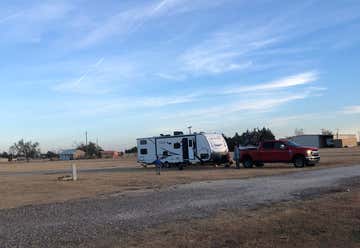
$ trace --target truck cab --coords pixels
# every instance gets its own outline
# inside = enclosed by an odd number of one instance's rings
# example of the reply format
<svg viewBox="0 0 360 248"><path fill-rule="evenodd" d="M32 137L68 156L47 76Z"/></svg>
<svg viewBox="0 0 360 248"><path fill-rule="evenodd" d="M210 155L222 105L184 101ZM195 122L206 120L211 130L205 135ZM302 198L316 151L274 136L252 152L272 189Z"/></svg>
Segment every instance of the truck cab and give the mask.
<svg viewBox="0 0 360 248"><path fill-rule="evenodd" d="M261 167L266 163L293 163L295 167L299 168L303 167L307 165L314 165L320 161L320 156L317 148L311 147L307 147L301 146L291 141L285 140L275 140L271 141L265 141L259 144L260 145L256 148L245 149L241 150L241 159L245 168L250 168L254 165Z"/></svg>

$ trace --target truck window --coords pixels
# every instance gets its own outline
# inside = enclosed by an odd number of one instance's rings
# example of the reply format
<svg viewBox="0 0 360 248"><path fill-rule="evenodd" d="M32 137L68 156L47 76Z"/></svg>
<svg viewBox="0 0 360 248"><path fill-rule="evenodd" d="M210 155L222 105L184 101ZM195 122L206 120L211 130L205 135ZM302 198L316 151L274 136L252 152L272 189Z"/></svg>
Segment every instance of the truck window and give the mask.
<svg viewBox="0 0 360 248"><path fill-rule="evenodd" d="M148 150L146 149L141 149L140 152L141 155L145 155L148 154Z"/></svg>
<svg viewBox="0 0 360 248"><path fill-rule="evenodd" d="M267 143L263 143L263 149L268 150L274 149L274 142L265 142Z"/></svg>
<svg viewBox="0 0 360 248"><path fill-rule="evenodd" d="M282 142L275 142L274 147L276 150L283 150L283 149L285 146L286 145Z"/></svg>

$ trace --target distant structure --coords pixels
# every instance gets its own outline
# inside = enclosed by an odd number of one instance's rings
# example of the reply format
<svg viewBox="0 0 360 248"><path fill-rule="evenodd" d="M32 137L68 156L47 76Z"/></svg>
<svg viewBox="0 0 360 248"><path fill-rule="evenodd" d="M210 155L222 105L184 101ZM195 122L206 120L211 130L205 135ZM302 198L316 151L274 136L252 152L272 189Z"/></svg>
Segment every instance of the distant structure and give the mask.
<svg viewBox="0 0 360 248"><path fill-rule="evenodd" d="M114 160L119 158L120 156L119 152L115 151L103 151L99 152L101 153L101 158L106 159L114 159Z"/></svg>
<svg viewBox="0 0 360 248"><path fill-rule="evenodd" d="M356 147L358 144L357 138L356 134L338 134L335 140L334 141L334 146L338 148L349 147Z"/></svg>
<svg viewBox="0 0 360 248"><path fill-rule="evenodd" d="M305 135L298 135L290 138L290 140L300 145L305 146L320 148L333 147L334 147L334 136L329 134L330 135L316 134L307 134L309 135L303 134Z"/></svg>
<svg viewBox="0 0 360 248"><path fill-rule="evenodd" d="M76 149L66 149L68 150L64 150L59 153L59 159L62 160L66 161L70 160L74 160L83 159L85 158L85 154L86 154L84 151Z"/></svg>

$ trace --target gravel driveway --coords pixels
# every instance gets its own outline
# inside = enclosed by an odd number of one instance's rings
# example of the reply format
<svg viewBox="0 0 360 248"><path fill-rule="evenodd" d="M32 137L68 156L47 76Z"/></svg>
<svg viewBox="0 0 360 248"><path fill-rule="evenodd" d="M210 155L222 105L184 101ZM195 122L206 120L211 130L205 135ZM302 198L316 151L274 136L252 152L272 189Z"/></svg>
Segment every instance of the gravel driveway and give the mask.
<svg viewBox="0 0 360 248"><path fill-rule="evenodd" d="M223 209L234 209L254 207L259 204L268 204L283 201L297 199L302 192L318 190L325 188L336 188L347 180L353 180L360 177L360 166L346 167L300 172L279 176L261 177L249 179L200 182L176 186L156 191L152 190L139 192L134 192L130 194L114 194L99 198L78 200L61 203L22 207L0 211L0 247L73 247L82 246L90 247L100 240L104 240L108 237L114 235L125 237L127 232L131 232L162 223L192 218L207 217Z"/></svg>

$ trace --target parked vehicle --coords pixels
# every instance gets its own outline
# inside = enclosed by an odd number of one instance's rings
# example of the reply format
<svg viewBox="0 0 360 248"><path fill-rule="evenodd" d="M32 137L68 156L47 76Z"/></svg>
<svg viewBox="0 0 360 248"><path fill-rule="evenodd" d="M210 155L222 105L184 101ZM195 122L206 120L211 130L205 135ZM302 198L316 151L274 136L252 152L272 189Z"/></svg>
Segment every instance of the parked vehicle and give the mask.
<svg viewBox="0 0 360 248"><path fill-rule="evenodd" d="M227 144L224 138L221 134L213 133L197 133L185 135L181 132L174 132L174 136L168 135L163 135L155 137L137 139L138 155L138 162L145 165L149 164L153 164L158 156L166 168L175 165L182 169L184 165L191 164L217 163L219 164L231 162Z"/></svg>
<svg viewBox="0 0 360 248"><path fill-rule="evenodd" d="M276 140L274 141L268 141L261 143L258 147L246 148L241 150L241 160L245 168L252 168L255 164L255 166L260 167L264 166L264 163L293 163L295 167L299 168L303 167L307 165L314 165L320 161L320 157L319 152L317 148L301 146L291 141L285 140Z"/></svg>

